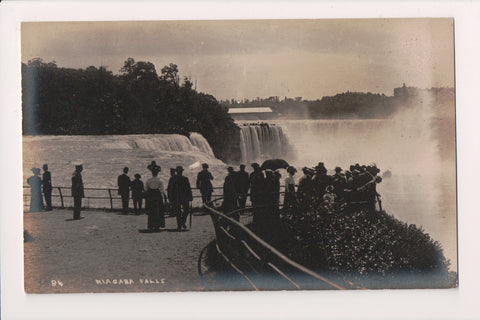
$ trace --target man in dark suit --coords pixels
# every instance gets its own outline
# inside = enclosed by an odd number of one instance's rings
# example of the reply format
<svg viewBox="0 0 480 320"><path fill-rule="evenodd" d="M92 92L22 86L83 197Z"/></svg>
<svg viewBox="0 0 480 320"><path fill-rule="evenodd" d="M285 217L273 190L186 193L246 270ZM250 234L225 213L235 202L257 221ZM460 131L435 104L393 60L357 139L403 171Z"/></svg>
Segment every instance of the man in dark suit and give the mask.
<svg viewBox="0 0 480 320"><path fill-rule="evenodd" d="M46 206L45 210L47 211L51 211L52 209L51 197L52 195L52 189L51 174L49 170L48 172L48 165L44 163L43 167L43 171L44 171L42 179L43 191L46 204Z"/></svg>
<svg viewBox="0 0 480 320"><path fill-rule="evenodd" d="M245 171L245 166L246 165L242 164L240 166L240 170L236 173L235 184L235 189L237 193L238 201L238 205L241 209L245 208L248 191L250 187L250 180L248 172Z"/></svg>
<svg viewBox="0 0 480 320"><path fill-rule="evenodd" d="M176 175L172 179L173 199L176 206L177 218L177 230L186 229L186 222L189 212L189 202L193 200L192 192L191 188L190 183L187 177L183 176L183 172L184 170L182 166L176 166Z"/></svg>
<svg viewBox="0 0 480 320"><path fill-rule="evenodd" d="M204 204L211 201L211 196L213 191L213 187L211 181L213 178L212 174L208 170L209 166L205 163L203 164L202 165L203 170L199 172L197 176L196 186L199 190L202 196L202 200L203 204Z"/></svg>
<svg viewBox="0 0 480 320"><path fill-rule="evenodd" d="M118 178L118 194L121 195L122 203L122 214L127 215L128 213L128 208L130 195L130 191L131 181L127 174L130 168L126 167L123 170L123 174L121 174Z"/></svg>
<svg viewBox="0 0 480 320"><path fill-rule="evenodd" d="M81 173L83 170L83 164L75 164L75 170L72 175L72 185L71 190L72 196L74 200L74 204L73 219L76 220L80 219L80 213L82 205L82 198L85 197L84 192L84 186L82 177Z"/></svg>

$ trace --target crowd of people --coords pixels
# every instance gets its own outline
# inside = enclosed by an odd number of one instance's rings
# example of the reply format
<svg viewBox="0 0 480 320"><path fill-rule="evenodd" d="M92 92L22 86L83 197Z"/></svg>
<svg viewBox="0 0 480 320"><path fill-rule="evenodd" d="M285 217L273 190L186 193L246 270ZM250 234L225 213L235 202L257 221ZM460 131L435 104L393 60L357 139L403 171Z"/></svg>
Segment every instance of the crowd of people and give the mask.
<svg viewBox="0 0 480 320"><path fill-rule="evenodd" d="M298 187L295 181L296 169L289 165L286 169L288 175L284 181L284 194L283 209L287 210L320 204L329 212L334 212L345 206L351 209L366 208L370 214L374 215L376 200L381 201L376 190L376 184L381 182L380 171L375 165L352 165L345 171L337 166L333 175L328 175L324 163L320 162L313 168L304 167L302 171L304 175L298 180ZM133 202L133 211L137 216L143 212L143 199L145 199L145 211L148 216L148 230L158 230L165 227L165 213L175 216L178 230L187 229L186 222L190 212L190 203L193 199L191 186L188 178L183 175L183 167L170 168L170 176L166 190L158 175L162 168L153 161L147 167L152 176L144 183L137 172L132 181L128 175L129 168L125 167L117 180L118 190L122 203L122 214L128 215L130 198ZM277 168L265 168L256 163L251 163L252 172L248 173L244 164L240 164L238 172L228 166L223 185L223 196L222 211L227 214L244 209L249 195L253 212L253 226L262 229L280 218L281 175ZM34 175L27 180L31 188L31 196L30 211L52 210L51 201L52 188L51 174L46 163L43 167L44 172L40 179L40 168L32 168ZM82 200L85 196L82 175L83 165L78 162L72 175L73 220L80 219ZM204 163L196 178L196 188L200 191L203 204L210 203L214 189L212 184L213 176L209 169L208 164ZM234 213L230 216L239 221L240 215ZM44 208L42 196L42 186L46 204Z"/></svg>

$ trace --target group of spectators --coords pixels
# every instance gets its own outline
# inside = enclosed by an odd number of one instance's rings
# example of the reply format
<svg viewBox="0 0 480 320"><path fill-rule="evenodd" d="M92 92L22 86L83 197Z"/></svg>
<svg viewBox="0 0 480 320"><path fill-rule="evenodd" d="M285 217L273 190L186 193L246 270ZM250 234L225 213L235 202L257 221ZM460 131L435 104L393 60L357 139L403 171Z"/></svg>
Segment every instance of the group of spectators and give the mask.
<svg viewBox="0 0 480 320"><path fill-rule="evenodd" d="M123 174L118 177L118 193L122 199L122 214L128 214L129 208L130 190L131 192L135 214L138 215L142 212L142 203L145 198L145 210L148 216L147 226L149 230L158 230L165 227L165 211L170 211L170 214L176 216L177 226L177 230L187 229L186 223L189 212L189 202L193 200L192 192L189 180L183 174L184 170L182 166L178 166L174 169L170 169L170 177L166 191L162 181L158 178L158 174L161 170L160 166L156 164L156 160L146 167L152 172L152 177L143 183L139 174L135 174L135 178L132 182L128 176L129 167L124 167Z"/></svg>
<svg viewBox="0 0 480 320"><path fill-rule="evenodd" d="M378 174L380 171L375 164L369 165L359 165L358 163L350 166L349 170L343 171L341 167L336 167L334 175L328 175L327 170L322 162L319 162L317 166L313 169L304 167L302 170L304 175L299 181L297 193L297 200L299 204L323 202L324 206L331 211L335 211L341 206L347 206L350 210L355 210L359 208L367 208L370 214L375 214L375 205L377 198L380 202L380 196L376 190L376 185L383 180Z"/></svg>
<svg viewBox="0 0 480 320"><path fill-rule="evenodd" d="M337 166L333 175L328 175L324 163L320 162L313 168L303 167L303 176L299 179L298 189L295 180L296 169L291 166L286 168L288 175L285 180L284 209L289 210L298 206L302 207L320 204L331 213L346 205L349 209L367 208L369 213L374 214L376 201L380 201L375 185L383 180L377 174L381 171L373 164L368 166L356 164L350 166L349 170L344 171ZM122 200L122 214L129 214L130 193L133 201L135 215L139 215L142 211L143 199L145 199L145 210L148 216L148 230L157 230L165 227L165 212L169 211L171 216L176 216L178 230L187 229L186 222L190 209L189 203L193 198L189 179L183 175L183 167L170 168L170 177L166 190L163 183L158 177L161 167L153 160L147 167L153 175L144 184L139 174L135 174L132 181L128 175L129 168L125 167L122 174L118 177L118 192ZM253 210L253 224L262 228L279 218L281 174L276 170L263 168L257 163L252 163L252 173L245 171L245 165L241 164L238 171L229 166L223 185L223 199L222 208L225 214L244 208L249 194ZM51 210L51 195L52 191L51 174L46 163L43 167L44 173L40 179L40 168L32 168L34 175L27 180L32 189L30 211ZM76 164L72 177L72 194L74 201L74 209L73 220L80 219L81 202L84 195L83 181L81 173L83 169L82 164ZM205 162L197 176L196 185L202 196L202 201L204 205L211 201L213 190L212 182L214 178ZM47 207L43 206L42 187ZM232 217L238 220L240 215L233 213Z"/></svg>

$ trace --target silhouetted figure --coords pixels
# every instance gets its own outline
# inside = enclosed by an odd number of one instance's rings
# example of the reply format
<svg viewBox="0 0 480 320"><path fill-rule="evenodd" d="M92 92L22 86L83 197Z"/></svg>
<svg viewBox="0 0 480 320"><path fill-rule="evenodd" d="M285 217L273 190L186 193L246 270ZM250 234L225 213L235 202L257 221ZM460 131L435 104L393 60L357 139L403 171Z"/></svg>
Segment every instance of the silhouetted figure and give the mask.
<svg viewBox="0 0 480 320"><path fill-rule="evenodd" d="M157 165L155 161L152 161L150 165L146 167L152 172L152 177L146 181L145 186L146 206L146 210L148 217L147 226L149 230L158 230L161 228L165 227L165 220L163 210L163 201L164 187L162 181L158 178L158 174L161 170L161 167Z"/></svg>
<svg viewBox="0 0 480 320"><path fill-rule="evenodd" d="M213 193L213 187L211 181L212 180L214 179L212 175L208 170L209 166L205 163L203 164L202 165L203 170L199 172L197 176L196 186L199 190L202 196L202 203L205 204L211 201L212 191Z"/></svg>
<svg viewBox="0 0 480 320"><path fill-rule="evenodd" d="M291 166L287 168L288 177L285 180L285 186L284 205L284 209L288 210L296 206L297 202L296 194L295 189L295 181L294 176L297 171L294 167Z"/></svg>
<svg viewBox="0 0 480 320"><path fill-rule="evenodd" d="M381 182L382 178L376 175L381 171L375 165L371 165L366 167L364 175L364 179L362 181L363 185L358 189L362 192L364 201L366 201L367 210L372 218L376 211L375 206L376 200L379 195L376 190L376 184Z"/></svg>
<svg viewBox="0 0 480 320"><path fill-rule="evenodd" d="M75 164L75 170L72 175L72 185L71 190L72 196L74 200L73 217L74 220L77 220L81 218L80 215L82 204L82 200L85 196L84 191L84 186L82 177L81 173L83 170L83 164Z"/></svg>
<svg viewBox="0 0 480 320"><path fill-rule="evenodd" d="M235 181L236 175L234 171L233 167L227 167L228 174L225 178L223 186L223 198L224 196L222 207L224 213L228 215L228 213L236 209L236 198ZM232 216L230 216L239 221L239 215L237 214Z"/></svg>
<svg viewBox="0 0 480 320"><path fill-rule="evenodd" d="M176 175L176 171L175 168L170 168L170 177L167 188L167 196L169 204L169 208L170 216L176 216L177 210L177 205L176 207L174 192L175 194L173 182L174 184L174 176Z"/></svg>
<svg viewBox="0 0 480 320"><path fill-rule="evenodd" d="M263 202L264 191L265 183L264 185L265 179L263 173L258 163L253 163L251 167L255 170L250 174L250 196L252 207L256 207L261 206Z"/></svg>
<svg viewBox="0 0 480 320"><path fill-rule="evenodd" d="M346 186L347 182L346 176L342 172L342 168L338 167L335 168L335 173L332 177L332 185L334 189L334 193L336 194L337 201L342 201L344 198L344 190Z"/></svg>
<svg viewBox="0 0 480 320"><path fill-rule="evenodd" d="M192 192L191 188L190 183L187 177L183 176L183 172L184 170L182 166L176 166L176 174L173 178L173 196L174 202L176 206L177 222L177 230L186 229L186 222L189 212L189 202L193 200Z"/></svg>
<svg viewBox="0 0 480 320"><path fill-rule="evenodd" d="M121 197L122 203L122 214L127 215L128 213L129 200L130 196L130 191L131 181L127 174L128 174L129 168L125 167L122 174L118 177L117 181L118 189L118 193Z"/></svg>
<svg viewBox="0 0 480 320"><path fill-rule="evenodd" d="M141 179L141 175L137 173L133 176L136 178L132 181L131 186L132 196L134 207L135 214L137 215L141 214L143 201L144 193L144 183L139 179Z"/></svg>
<svg viewBox="0 0 480 320"><path fill-rule="evenodd" d="M315 175L313 178L314 197L314 201L319 201L317 200L323 201L323 196L325 192L325 188L332 183L332 181L331 177L327 175L327 170L324 165L323 162L319 162L317 166L315 168Z"/></svg>
<svg viewBox="0 0 480 320"><path fill-rule="evenodd" d="M43 168L43 178L42 176L43 192L46 206L45 210L47 211L51 211L52 209L52 204L51 200L52 196L52 187L51 174L49 170L48 172L48 165L44 163Z"/></svg>
<svg viewBox="0 0 480 320"><path fill-rule="evenodd" d="M310 169L311 168L304 167L301 171L305 174L299 179L299 183L297 191L297 198L299 203L304 205L311 202L311 198L313 195L313 182L314 170Z"/></svg>
<svg viewBox="0 0 480 320"><path fill-rule="evenodd" d="M266 206L268 207L269 213L273 216L277 216L278 214L279 203L280 193L280 179L281 175L277 172L269 169L265 170L266 174L265 182L266 202Z"/></svg>
<svg viewBox="0 0 480 320"><path fill-rule="evenodd" d="M354 211L361 207L361 203L362 199L359 189L362 185L360 177L360 171L356 169L352 170L352 175L350 179L348 179L346 186L344 190L344 197L348 205L349 211L353 212Z"/></svg>
<svg viewBox="0 0 480 320"><path fill-rule="evenodd" d="M250 174L250 197L253 209L252 229L257 233L262 234L268 227L268 219L267 215L268 213L265 207L266 199L266 187L265 178L261 169L258 163L253 163L251 167L255 170Z"/></svg>
<svg viewBox="0 0 480 320"><path fill-rule="evenodd" d="M241 169L236 173L235 185L235 189L237 194L238 207L241 209L245 208L246 204L247 197L248 191L250 187L250 181L248 172L245 171L245 165L241 164L239 168Z"/></svg>
<svg viewBox="0 0 480 320"><path fill-rule="evenodd" d="M30 212L40 212L44 210L43 200L41 188L42 186L42 180L39 176L41 171L39 168L32 168L32 171L34 175L28 178L27 181L31 188Z"/></svg>

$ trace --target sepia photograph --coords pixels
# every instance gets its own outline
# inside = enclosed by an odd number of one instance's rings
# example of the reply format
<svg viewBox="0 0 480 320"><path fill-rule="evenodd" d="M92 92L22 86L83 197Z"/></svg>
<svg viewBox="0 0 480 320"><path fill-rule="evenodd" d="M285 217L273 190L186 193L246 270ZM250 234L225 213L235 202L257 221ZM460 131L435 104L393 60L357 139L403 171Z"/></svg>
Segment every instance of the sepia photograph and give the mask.
<svg viewBox="0 0 480 320"><path fill-rule="evenodd" d="M113 21L46 21L21 23L21 85L24 291L28 294L69 293L344 290L385 289L453 289L458 287L457 238L456 113L454 18L290 19Z"/></svg>

